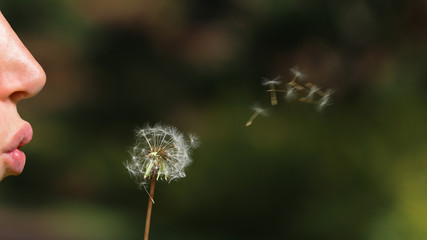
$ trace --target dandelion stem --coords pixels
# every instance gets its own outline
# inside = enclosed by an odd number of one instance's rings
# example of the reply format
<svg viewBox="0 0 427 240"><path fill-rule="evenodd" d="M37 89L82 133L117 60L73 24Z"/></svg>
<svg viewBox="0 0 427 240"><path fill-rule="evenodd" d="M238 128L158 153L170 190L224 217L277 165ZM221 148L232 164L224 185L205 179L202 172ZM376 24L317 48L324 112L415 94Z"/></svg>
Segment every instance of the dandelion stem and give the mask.
<svg viewBox="0 0 427 240"><path fill-rule="evenodd" d="M148 201L148 205L147 212L145 229L144 240L148 240L149 236L150 225L151 219L151 215L153 203L152 199L153 199L155 187L156 178L155 173L154 173L151 180L150 189L150 198Z"/></svg>

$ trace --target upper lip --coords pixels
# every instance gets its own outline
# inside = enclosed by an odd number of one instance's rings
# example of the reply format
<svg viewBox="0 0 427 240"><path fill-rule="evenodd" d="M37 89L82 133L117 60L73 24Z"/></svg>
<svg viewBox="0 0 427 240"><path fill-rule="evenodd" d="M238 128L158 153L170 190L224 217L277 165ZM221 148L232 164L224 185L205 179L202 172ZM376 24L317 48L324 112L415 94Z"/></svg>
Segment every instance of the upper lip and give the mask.
<svg viewBox="0 0 427 240"><path fill-rule="evenodd" d="M8 147L7 147L5 152L11 152L15 150L15 149L19 149L24 145L30 142L32 138L33 134L33 131L31 125L28 123L27 123L22 127L21 127L19 131L14 135L9 143Z"/></svg>

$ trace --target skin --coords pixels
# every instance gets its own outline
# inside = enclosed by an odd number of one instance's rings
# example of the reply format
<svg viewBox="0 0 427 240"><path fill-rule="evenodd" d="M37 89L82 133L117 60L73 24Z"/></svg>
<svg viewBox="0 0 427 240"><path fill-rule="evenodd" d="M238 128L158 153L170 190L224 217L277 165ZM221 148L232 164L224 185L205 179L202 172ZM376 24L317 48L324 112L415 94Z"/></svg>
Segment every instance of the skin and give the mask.
<svg viewBox="0 0 427 240"><path fill-rule="evenodd" d="M24 121L19 115L17 109L17 103L22 100L36 95L43 87L46 81L46 77L45 72L20 40L0 11L0 182L7 176L12 175L19 175L20 173L13 169L7 159L7 150L20 133L25 129L28 136L28 131L32 137L32 130L28 122Z"/></svg>

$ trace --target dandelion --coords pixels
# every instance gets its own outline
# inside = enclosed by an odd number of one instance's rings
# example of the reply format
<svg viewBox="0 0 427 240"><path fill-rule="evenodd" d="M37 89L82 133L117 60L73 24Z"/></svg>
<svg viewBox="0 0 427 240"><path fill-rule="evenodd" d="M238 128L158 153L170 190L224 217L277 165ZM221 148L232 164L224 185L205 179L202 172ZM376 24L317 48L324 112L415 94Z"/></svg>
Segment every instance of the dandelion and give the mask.
<svg viewBox="0 0 427 240"><path fill-rule="evenodd" d="M188 144L182 133L181 134L176 128L169 126L163 126L158 124L153 127L149 126L143 129L138 130L136 134L137 137L136 144L132 150L131 154L132 158L125 165L130 174L134 176L139 184L143 184L154 176L158 181L159 179L169 181L180 178L185 177L184 169L191 163L189 153L191 146L196 144L198 138L192 135L191 136Z"/></svg>
<svg viewBox="0 0 427 240"><path fill-rule="evenodd" d="M245 126L247 127L251 125L256 118L260 115L266 116L267 114L267 109L264 109L257 106L255 106L252 108L254 112L251 116L249 120L247 122Z"/></svg>
<svg viewBox="0 0 427 240"><path fill-rule="evenodd" d="M270 89L267 91L270 92L271 99L271 103L273 106L278 104L277 99L277 98L276 92L275 85L279 85L282 83L279 81L281 77L280 76L276 76L275 78L271 80L266 78L263 78L263 80L262 84L265 85L269 85Z"/></svg>
<svg viewBox="0 0 427 240"><path fill-rule="evenodd" d="M191 150L199 145L199 139L194 135L190 135L188 142L183 135L174 127L157 124L152 127L148 126L136 131L136 144L131 151L131 159L125 163L125 167L129 172L131 176L135 178L137 183L145 189L145 185L151 180L150 189L150 199L148 205L146 224L144 239L148 240L149 229L150 225L152 204L154 203L153 197L156 180L173 181L171 180L182 178L186 176L184 170L192 161L189 155Z"/></svg>

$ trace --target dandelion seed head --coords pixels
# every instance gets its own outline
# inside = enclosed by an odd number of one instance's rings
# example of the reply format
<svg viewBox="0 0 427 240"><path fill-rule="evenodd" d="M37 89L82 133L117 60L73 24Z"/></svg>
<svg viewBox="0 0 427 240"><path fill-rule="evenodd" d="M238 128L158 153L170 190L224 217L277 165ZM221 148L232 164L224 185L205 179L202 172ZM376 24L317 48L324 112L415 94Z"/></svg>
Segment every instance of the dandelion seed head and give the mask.
<svg viewBox="0 0 427 240"><path fill-rule="evenodd" d="M130 150L131 159L125 162L125 166L130 175L134 177L139 185L145 184L147 180L152 178L154 175L158 179L169 181L185 177L184 170L192 161L189 155L191 149L196 148L199 144L198 138L194 135L190 135L189 142L175 127L158 124L155 125L143 128L136 131L136 145Z"/></svg>

